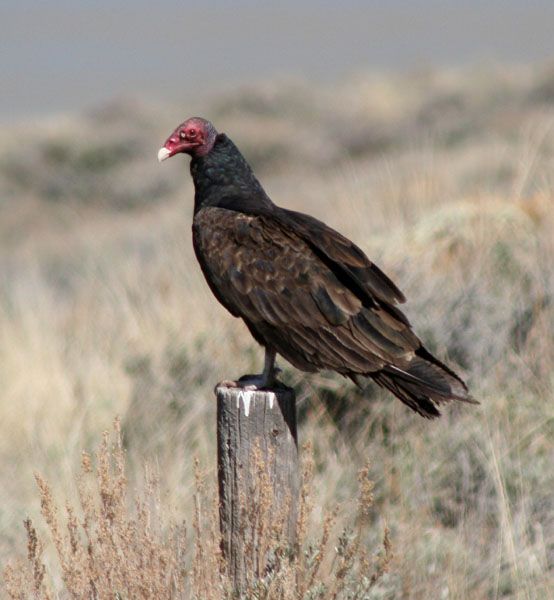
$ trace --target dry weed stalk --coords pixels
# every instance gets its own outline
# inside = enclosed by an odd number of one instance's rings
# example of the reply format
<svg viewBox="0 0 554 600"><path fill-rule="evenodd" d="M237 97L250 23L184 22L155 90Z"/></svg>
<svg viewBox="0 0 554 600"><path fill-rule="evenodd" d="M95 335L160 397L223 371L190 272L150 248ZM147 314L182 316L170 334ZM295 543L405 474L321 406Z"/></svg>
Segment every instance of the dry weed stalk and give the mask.
<svg viewBox="0 0 554 600"><path fill-rule="evenodd" d="M128 507L128 485L125 473L125 452L122 445L120 423L116 420L113 442L105 432L94 462L88 453L82 454L81 472L77 482L79 508L67 504L62 517L47 482L36 474L41 503L41 510L59 566L59 579L64 582L62 596L52 594L42 559L43 545L31 521L25 521L28 544L27 561L14 562L3 572L7 595L14 600L49 600L55 597L88 598L95 600L122 599L179 599L230 600L237 597L226 574L220 539L217 496L196 461L192 553L187 550L188 539L183 525L168 525L161 507L159 479L145 468L145 491L136 499L134 509ZM245 558L247 570L251 574L241 598L276 600L361 598L388 570L392 555L389 532L386 527L381 554L372 564L362 546L372 499L373 484L369 478L369 464L360 471L357 515L352 523L355 530L344 530L335 540L339 506L325 513L316 544L308 542L315 524L312 480L314 467L311 445L305 445L296 544L292 548L285 529L289 498L277 506L271 492L270 476L259 451L251 475L251 496L245 504ZM187 558L192 563L189 571L185 566Z"/></svg>
<svg viewBox="0 0 554 600"><path fill-rule="evenodd" d="M8 596L13 600L24 600L28 598L39 598L45 600L49 600L53 597L45 581L45 567L42 561L43 546L30 519L26 519L24 522L27 538L27 561L20 560L8 565L4 572L5 589Z"/></svg>
<svg viewBox="0 0 554 600"><path fill-rule="evenodd" d="M186 597L199 598L223 598L227 597L225 590L228 587L224 572L224 566L221 551L221 545L218 527L218 506L216 502L210 500L205 481L205 477L200 468L199 460L195 458L194 469L195 483L193 529L195 534L194 543L194 554L192 566L192 594ZM217 497L213 495L213 500Z"/></svg>
<svg viewBox="0 0 554 600"><path fill-rule="evenodd" d="M361 598L387 573L392 557L389 529L385 528L382 549L372 562L368 557L368 550L364 547L373 499L373 483L369 478L369 462L360 471L358 476L359 490L351 529L345 529L338 534L337 525L339 514L348 510L352 506L336 506L324 514L322 523L315 524L312 485L314 468L313 451L310 443L304 446L304 453L297 528L298 536L296 545L291 549L284 527L289 505L276 506L271 494L269 475L260 455L254 462L255 470L253 474L251 495L246 508L245 522L250 524L245 532L245 552L246 570L254 576L248 580L241 598L265 599L269 600ZM308 542L307 532L315 526L320 533L315 544Z"/></svg>
<svg viewBox="0 0 554 600"><path fill-rule="evenodd" d="M58 508L53 499L49 485L40 475L36 476L41 502L41 512L47 525L58 561L65 591L71 598L111 599L115 597L144 599L159 598L182 598L185 593L183 550L185 539L183 527L173 527L168 535L163 535L157 499L158 483L147 472L145 493L137 502L134 511L127 510L127 481L125 475L125 453L122 446L120 424L115 422L114 446L110 446L110 438L106 432L96 458L96 467L92 469L90 456L83 454L81 473L78 480L79 510L67 504L64 519L60 518ZM4 575L11 598L47 599L52 597L45 583L45 571L40 559L42 546L30 521L26 521L29 554L26 572L32 572L33 589L21 584L25 571L21 566L11 566Z"/></svg>

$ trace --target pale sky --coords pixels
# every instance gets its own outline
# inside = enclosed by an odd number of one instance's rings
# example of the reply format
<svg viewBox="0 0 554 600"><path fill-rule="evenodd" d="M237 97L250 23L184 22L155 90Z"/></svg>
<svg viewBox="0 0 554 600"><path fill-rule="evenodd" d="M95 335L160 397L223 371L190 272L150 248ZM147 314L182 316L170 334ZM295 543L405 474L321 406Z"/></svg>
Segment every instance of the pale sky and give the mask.
<svg viewBox="0 0 554 600"><path fill-rule="evenodd" d="M527 63L554 58L554 0L523 0L459 1L447 0L372 0L255 2L246 0L202 2L182 0L147 1L143 0L20 0L16 2L0 1L0 119L92 107L117 96L138 94L166 99L176 94L192 94L228 84L289 74L316 80L333 79L361 69L397 69L490 62Z"/></svg>

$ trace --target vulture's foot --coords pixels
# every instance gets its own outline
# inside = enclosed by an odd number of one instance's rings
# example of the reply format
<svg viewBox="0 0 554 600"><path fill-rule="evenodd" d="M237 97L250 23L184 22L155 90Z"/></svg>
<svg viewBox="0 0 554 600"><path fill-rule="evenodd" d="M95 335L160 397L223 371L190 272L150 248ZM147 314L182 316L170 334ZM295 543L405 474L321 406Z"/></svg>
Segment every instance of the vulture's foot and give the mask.
<svg viewBox="0 0 554 600"><path fill-rule="evenodd" d="M281 369L275 366L272 370L271 374L264 373L260 374L249 374L241 376L238 380L223 380L216 385L216 390L218 387L239 388L248 391L255 391L270 388L279 383L276 378L281 371Z"/></svg>
<svg viewBox="0 0 554 600"><path fill-rule="evenodd" d="M253 391L265 389L275 386L277 382L277 375L282 371L275 364L276 352L272 349L266 347L265 352L263 373L255 375L250 374L242 376L236 381L225 380L216 385L216 389L220 387L241 388L247 391Z"/></svg>

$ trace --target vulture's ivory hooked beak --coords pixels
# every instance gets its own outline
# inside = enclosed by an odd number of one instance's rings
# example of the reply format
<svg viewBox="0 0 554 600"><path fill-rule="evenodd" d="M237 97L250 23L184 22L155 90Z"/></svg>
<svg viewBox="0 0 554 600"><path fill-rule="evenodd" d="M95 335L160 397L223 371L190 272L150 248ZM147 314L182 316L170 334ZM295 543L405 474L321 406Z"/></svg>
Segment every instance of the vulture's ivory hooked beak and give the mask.
<svg viewBox="0 0 554 600"><path fill-rule="evenodd" d="M158 161L161 162L167 159L171 154L170 150L164 147L162 147L158 152Z"/></svg>

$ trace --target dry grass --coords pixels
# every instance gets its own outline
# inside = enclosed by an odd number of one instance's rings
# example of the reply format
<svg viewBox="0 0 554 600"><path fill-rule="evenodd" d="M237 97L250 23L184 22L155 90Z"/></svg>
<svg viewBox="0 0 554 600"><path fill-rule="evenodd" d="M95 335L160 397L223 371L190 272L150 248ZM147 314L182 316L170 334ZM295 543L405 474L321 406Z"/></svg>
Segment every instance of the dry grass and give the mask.
<svg viewBox="0 0 554 600"><path fill-rule="evenodd" d="M551 70L528 69L429 73L383 78L361 76L333 88L316 90L302 83L261 84L191 110L213 118L251 157L269 193L279 203L314 214L352 238L395 278L408 297L407 311L417 331L432 349L463 372L481 403L479 408L448 407L439 423L424 422L378 389L362 395L346 382L330 375L306 376L285 367L285 379L299 392L299 438L313 444L313 485L305 539L332 546L349 522L346 514L327 511L337 503L357 502L359 469L371 458L374 504L368 511L365 548L380 547L385 517L396 554L390 569L367 594L367 598L546 598L554 586L554 378L554 179ZM171 553L171 523L191 522L196 510L193 455L207 472L207 484L214 479L215 427L214 382L260 368L261 355L240 323L228 317L213 299L198 270L190 244L191 186L182 161L155 164L156 148L182 115L182 108L114 107L88 115L15 126L0 135L0 457L0 565L25 552L23 521L27 520L30 562L24 573L29 586L51 585L53 598L64 588L63 570L37 498L34 471L48 482L53 506L80 506L77 478L82 450L92 448L117 413L121 415L126 447L126 501L120 497L122 523L140 523L132 500L149 498L144 462L159 474L159 528L152 541ZM315 552L306 590L327 578L330 565ZM113 164L109 159L123 138L136 148ZM194 565L194 527L183 549L186 565ZM212 497L209 491L200 518L213 529ZM16 151L30 130L36 143L32 152ZM58 511L59 532L67 541L69 516ZM314 526L325 539L313 541Z"/></svg>
<svg viewBox="0 0 554 600"><path fill-rule="evenodd" d="M31 521L26 521L28 544L28 555L26 563L8 565L5 575L7 592L11 598L51 598L60 596L52 591L53 575L60 575L62 587L61 597L84 598L180 598L186 588L186 573L184 563L186 532L184 526L178 525L166 528L160 509L159 487L156 479L147 474L144 493L135 499L134 510L128 510L127 482L125 472L125 454L121 444L119 423L116 423L115 445L110 448L107 432L97 453L94 468L90 455L83 453L81 472L76 483L79 499L78 507L67 503L63 512L53 498L50 486L40 475L36 475L41 504L41 514L47 526L49 541L55 549L57 564L54 574L47 572L41 557L43 545Z"/></svg>
<svg viewBox="0 0 554 600"><path fill-rule="evenodd" d="M217 499L213 485L208 485L196 461L195 470L194 512L192 516L192 536L187 535L185 524L175 525L161 508L159 480L146 471L144 491L134 500L134 509L129 509L130 493L127 482L120 424L116 421L112 445L106 432L94 462L88 454L83 454L81 472L76 483L80 500L77 507L67 503L63 512L54 500L50 486L40 475L36 475L41 504L41 514L48 528L48 542L53 545L57 559L54 574L60 573L61 581L58 592L53 591L53 575L46 569L42 556L44 544L30 519L25 520L28 548L27 559L9 564L3 572L6 592L11 599L92 598L96 599L127 598L146 599L159 598L175 599L198 598L226 600L236 597L220 548ZM385 528L382 551L373 558L364 545L368 511L372 504L371 486L367 467L360 472L360 491L355 530L344 529L335 540L334 535L339 514L348 522L348 510L355 507L336 508L325 516L321 538L311 543L306 535L313 507L307 500L312 486L311 469L305 467L299 527L304 536L296 549L289 548L278 524L279 518L271 509L271 484L262 464L256 486L257 493L249 504L247 519L253 523L252 536L258 543L245 551L245 569L249 576L241 596L245 598L291 600L297 598L309 599L362 598L388 571L392 553L389 531Z"/></svg>

